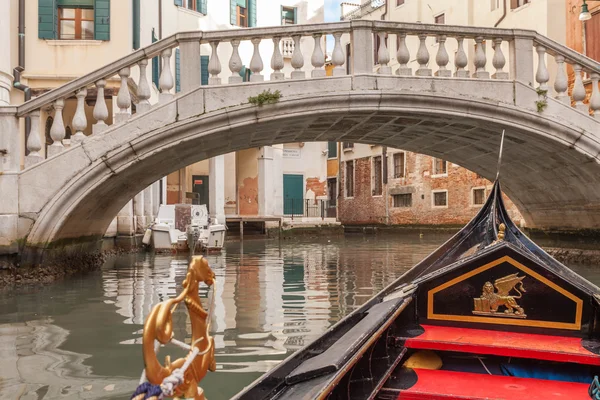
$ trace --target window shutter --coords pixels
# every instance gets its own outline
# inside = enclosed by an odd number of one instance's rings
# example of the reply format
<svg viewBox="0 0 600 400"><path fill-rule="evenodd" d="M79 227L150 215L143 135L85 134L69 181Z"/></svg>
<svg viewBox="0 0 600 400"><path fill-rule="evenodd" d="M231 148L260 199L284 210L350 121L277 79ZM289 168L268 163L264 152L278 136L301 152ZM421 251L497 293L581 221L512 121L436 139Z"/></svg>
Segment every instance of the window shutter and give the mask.
<svg viewBox="0 0 600 400"><path fill-rule="evenodd" d="M176 48L178 49L175 49L175 91L176 93L180 92L181 88L180 75L181 75L180 66L180 49Z"/></svg>
<svg viewBox="0 0 600 400"><path fill-rule="evenodd" d="M157 56L152 59L152 81L157 89L159 88L160 68L160 61L159 56ZM152 30L152 36L151 40L153 44L154 43L158 41L157 37L155 36L155 32L153 28Z"/></svg>
<svg viewBox="0 0 600 400"><path fill-rule="evenodd" d="M299 23L297 21L298 14L297 16L298 12L298 8L296 7L294 7L294 24L295 24Z"/></svg>
<svg viewBox="0 0 600 400"><path fill-rule="evenodd" d="M203 14L206 15L207 15L207 0L197 0L199 1L198 6L198 11Z"/></svg>
<svg viewBox="0 0 600 400"><path fill-rule="evenodd" d="M247 0L248 6L248 26L251 27L256 27L257 25L257 11L256 0Z"/></svg>
<svg viewBox="0 0 600 400"><path fill-rule="evenodd" d="M58 20L57 6L55 0L38 0L38 37L41 39L56 39Z"/></svg>
<svg viewBox="0 0 600 400"><path fill-rule="evenodd" d="M328 142L328 158L337 158L337 142Z"/></svg>
<svg viewBox="0 0 600 400"><path fill-rule="evenodd" d="M201 85L208 85L209 77L208 67L209 61L209 56L201 56Z"/></svg>
<svg viewBox="0 0 600 400"><path fill-rule="evenodd" d="M106 41L110 40L110 0L95 0L94 5L95 24L94 28L95 38L97 40L101 40Z"/></svg>
<svg viewBox="0 0 600 400"><path fill-rule="evenodd" d="M233 25L237 25L237 1L235 0L230 0L230 23Z"/></svg>
<svg viewBox="0 0 600 400"><path fill-rule="evenodd" d="M174 4L177 6L182 7L183 5L183 0L174 0Z"/></svg>

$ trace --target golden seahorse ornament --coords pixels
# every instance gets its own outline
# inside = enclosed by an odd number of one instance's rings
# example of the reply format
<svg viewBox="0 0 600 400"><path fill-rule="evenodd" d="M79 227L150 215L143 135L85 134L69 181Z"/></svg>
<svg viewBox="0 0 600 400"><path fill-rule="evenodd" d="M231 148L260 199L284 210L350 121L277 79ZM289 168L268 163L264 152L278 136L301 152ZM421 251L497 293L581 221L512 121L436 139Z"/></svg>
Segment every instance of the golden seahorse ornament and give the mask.
<svg viewBox="0 0 600 400"><path fill-rule="evenodd" d="M214 340L209 334L208 330L210 322L208 313L203 309L198 293L199 283L203 282L210 287L215 283L215 276L204 257L197 256L192 258L186 277L183 283L183 291L175 298L164 301L156 305L146 319L143 332L143 352L146 377L149 382L156 385L160 385L166 377L170 376L173 371L183 366L187 358L181 358L171 362L167 355L165 367L158 360L154 347L155 339L162 344L170 342L173 336L172 313L176 305L182 302L186 304L190 316L192 331L192 348L187 356L189 357L194 347L198 349L199 353L184 373L184 381L175 388L174 396L184 397L188 399L205 400L204 392L197 384L204 378L208 371L216 371L216 365L214 354Z"/></svg>

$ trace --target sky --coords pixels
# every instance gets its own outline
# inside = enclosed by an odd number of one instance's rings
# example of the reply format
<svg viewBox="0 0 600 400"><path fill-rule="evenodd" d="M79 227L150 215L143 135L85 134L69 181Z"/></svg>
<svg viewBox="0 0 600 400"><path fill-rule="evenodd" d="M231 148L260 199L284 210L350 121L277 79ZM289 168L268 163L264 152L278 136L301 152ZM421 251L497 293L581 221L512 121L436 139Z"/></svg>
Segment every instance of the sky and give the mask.
<svg viewBox="0 0 600 400"><path fill-rule="evenodd" d="M339 21L340 17L340 5L343 0L325 0L325 22L334 22Z"/></svg>

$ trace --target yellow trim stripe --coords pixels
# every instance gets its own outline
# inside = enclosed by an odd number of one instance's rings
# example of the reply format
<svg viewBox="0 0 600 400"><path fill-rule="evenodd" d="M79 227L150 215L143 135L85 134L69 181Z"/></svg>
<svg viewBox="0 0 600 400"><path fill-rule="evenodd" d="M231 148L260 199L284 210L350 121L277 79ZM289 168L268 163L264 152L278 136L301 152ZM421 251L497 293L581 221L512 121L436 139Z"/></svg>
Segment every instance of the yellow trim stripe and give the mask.
<svg viewBox="0 0 600 400"><path fill-rule="evenodd" d="M439 286L433 289L428 292L428 304L427 315L428 319L436 320L466 322L522 326L559 329L572 330L581 330L581 324L583 305L583 300L581 299L515 260L508 256L505 256L466 273ZM447 288L501 264L507 262L525 273L550 287L576 303L576 311L574 323L567 323L544 321L521 319L514 319L474 316L466 316L439 314L435 314L433 309L434 295L439 292Z"/></svg>

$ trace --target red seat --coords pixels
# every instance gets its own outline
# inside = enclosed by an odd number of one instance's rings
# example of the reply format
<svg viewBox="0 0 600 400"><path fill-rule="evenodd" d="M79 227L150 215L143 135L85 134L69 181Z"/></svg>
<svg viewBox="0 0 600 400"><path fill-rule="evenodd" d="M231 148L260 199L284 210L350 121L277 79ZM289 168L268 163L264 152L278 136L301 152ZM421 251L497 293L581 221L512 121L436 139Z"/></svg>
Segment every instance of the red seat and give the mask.
<svg viewBox="0 0 600 400"><path fill-rule="evenodd" d="M408 389L400 391L398 400L508 400L547 400L552 399L575 400L589 400L588 389L589 385L585 384L535 379L488 375L438 370L429 370L415 369L418 379L415 385Z"/></svg>
<svg viewBox="0 0 600 400"><path fill-rule="evenodd" d="M582 346L580 338L518 333L510 332L423 325L425 332L417 337L406 339L406 347L416 349L423 349L443 351L451 351L544 360L562 362L568 362L592 365L600 365L600 356L589 351Z"/></svg>

